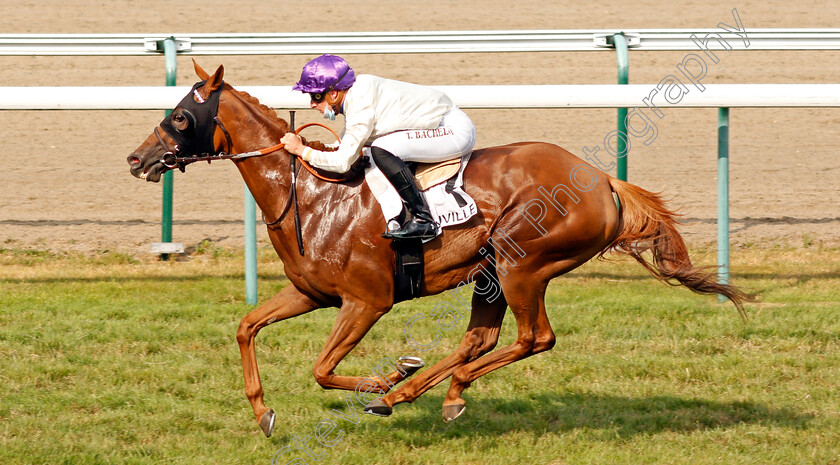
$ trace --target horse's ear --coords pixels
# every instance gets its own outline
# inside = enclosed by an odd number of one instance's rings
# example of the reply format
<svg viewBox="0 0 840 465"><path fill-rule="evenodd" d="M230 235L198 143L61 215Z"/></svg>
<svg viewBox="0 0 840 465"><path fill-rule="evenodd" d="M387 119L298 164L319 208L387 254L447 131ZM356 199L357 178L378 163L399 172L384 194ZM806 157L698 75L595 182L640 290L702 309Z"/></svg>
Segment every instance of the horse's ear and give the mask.
<svg viewBox="0 0 840 465"><path fill-rule="evenodd" d="M223 84L224 68L221 64L213 75L208 77L205 86L208 95L220 87Z"/></svg>
<svg viewBox="0 0 840 465"><path fill-rule="evenodd" d="M193 62L195 71L197 75L201 80L205 80L209 79L209 74L200 66L198 64L194 58L192 60Z"/></svg>

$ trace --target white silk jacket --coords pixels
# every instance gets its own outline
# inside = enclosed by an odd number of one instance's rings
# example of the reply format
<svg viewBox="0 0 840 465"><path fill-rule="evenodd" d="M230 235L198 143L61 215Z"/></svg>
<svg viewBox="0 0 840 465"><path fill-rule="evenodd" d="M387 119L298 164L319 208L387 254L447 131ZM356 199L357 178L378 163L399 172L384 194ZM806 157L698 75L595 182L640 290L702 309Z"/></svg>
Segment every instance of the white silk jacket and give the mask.
<svg viewBox="0 0 840 465"><path fill-rule="evenodd" d="M338 150L331 152L320 151L307 147L302 154L302 158L317 168L333 172L345 173L359 157L361 149L365 144L381 136L400 130L437 128L443 117L454 105L451 99L444 93L432 88L370 75L359 75L353 85L346 93L342 108L345 119L345 126Z"/></svg>

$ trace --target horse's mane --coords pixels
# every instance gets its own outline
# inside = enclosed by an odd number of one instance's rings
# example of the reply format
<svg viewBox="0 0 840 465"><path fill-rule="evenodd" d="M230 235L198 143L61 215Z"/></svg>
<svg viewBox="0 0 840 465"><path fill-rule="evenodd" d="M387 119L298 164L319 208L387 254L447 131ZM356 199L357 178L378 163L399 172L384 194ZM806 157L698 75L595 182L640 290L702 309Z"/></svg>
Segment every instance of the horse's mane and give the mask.
<svg viewBox="0 0 840 465"><path fill-rule="evenodd" d="M283 133L288 132L290 127L287 121L279 117L273 109L259 102L257 98L252 96L246 92L234 88L228 84L228 89L240 96L245 101L251 104L261 111L264 114L279 125Z"/></svg>

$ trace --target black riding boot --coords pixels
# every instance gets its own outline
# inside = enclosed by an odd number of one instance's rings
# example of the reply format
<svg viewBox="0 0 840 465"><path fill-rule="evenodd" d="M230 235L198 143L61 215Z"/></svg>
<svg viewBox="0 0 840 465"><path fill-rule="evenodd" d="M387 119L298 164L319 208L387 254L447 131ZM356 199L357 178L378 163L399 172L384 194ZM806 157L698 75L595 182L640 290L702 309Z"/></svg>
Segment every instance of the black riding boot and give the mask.
<svg viewBox="0 0 840 465"><path fill-rule="evenodd" d="M410 219L398 230L386 232L382 237L396 239L420 239L425 240L435 238L437 230L437 225L416 185L413 174L403 161L389 152L378 147L372 147L371 153L375 163L396 189L410 215Z"/></svg>

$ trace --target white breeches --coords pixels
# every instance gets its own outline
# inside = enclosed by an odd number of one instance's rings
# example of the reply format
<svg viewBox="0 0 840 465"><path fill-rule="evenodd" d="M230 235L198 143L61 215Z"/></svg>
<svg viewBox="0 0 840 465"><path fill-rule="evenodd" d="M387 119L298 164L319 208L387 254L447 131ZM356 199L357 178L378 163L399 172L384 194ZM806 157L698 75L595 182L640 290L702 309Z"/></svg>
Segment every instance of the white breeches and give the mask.
<svg viewBox="0 0 840 465"><path fill-rule="evenodd" d="M463 156L471 152L476 142L476 129L469 117L459 107L454 107L445 114L437 128L425 130L407 130L397 131L380 137L374 140L371 145L386 150L404 161L427 163L434 163L448 160Z"/></svg>

